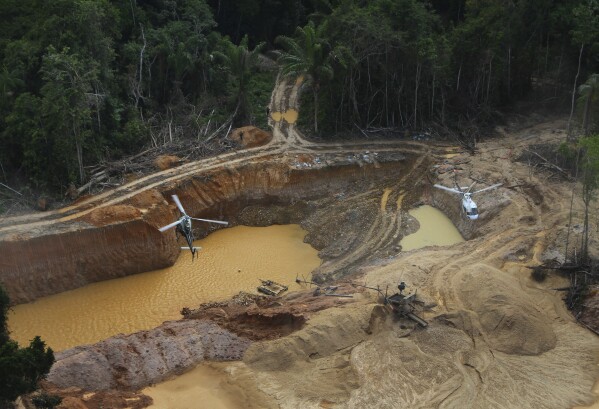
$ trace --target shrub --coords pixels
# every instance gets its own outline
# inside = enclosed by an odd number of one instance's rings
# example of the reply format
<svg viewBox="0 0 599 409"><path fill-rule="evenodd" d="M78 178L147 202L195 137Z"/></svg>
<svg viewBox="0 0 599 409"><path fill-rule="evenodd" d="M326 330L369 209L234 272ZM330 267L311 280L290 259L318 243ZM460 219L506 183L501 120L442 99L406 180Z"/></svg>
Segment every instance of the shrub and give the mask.
<svg viewBox="0 0 599 409"><path fill-rule="evenodd" d="M0 408L11 407L11 402L21 395L35 390L38 382L48 373L54 361L54 355L51 348L47 348L39 336L35 337L27 348L20 348L17 342L10 339L7 324L7 315L9 308L9 298L4 289L0 285Z"/></svg>

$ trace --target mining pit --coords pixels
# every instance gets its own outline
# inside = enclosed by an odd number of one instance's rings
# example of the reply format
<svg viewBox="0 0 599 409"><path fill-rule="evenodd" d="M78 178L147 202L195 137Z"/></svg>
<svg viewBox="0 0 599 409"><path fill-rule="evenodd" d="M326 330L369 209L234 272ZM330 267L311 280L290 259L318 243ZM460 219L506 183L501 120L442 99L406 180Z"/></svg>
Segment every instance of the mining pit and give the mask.
<svg viewBox="0 0 599 409"><path fill-rule="evenodd" d="M314 287L273 298L241 293L226 301L191 306L183 318L151 329L61 351L42 388L64 397L63 408L144 408L152 401L140 391L208 362L219 362L211 370L220 372L218 387L228 398L226 405L253 408L429 408L570 408L597 400L592 391L599 374L599 338L576 321L553 288L563 286L567 279L554 275L542 283L532 281L529 268L563 256L572 182L556 179L515 159L527 145L558 142L564 138L565 120L515 126L501 138L479 142L475 156L456 146L436 142L374 141L337 144L306 141L292 123L272 118L273 138L267 144L168 169L86 199L66 209L0 220L0 279L14 303L23 303L97 282L173 265L180 251L174 234L161 234L156 229L173 221L179 214L168 198L177 193L190 216L229 220L232 225L261 226L298 223L307 233L305 241L318 250L322 264L312 272L313 282L337 286L337 298L314 294ZM402 250L402 238L418 230L419 222L407 211L424 204L433 206L448 216L466 241L449 245ZM389 313L369 287L393 292L401 280L419 297L418 314L429 323L426 329ZM503 183L503 187L475 198L480 209L480 220L465 219L456 196L432 188L433 183L452 186L454 176L486 184ZM300 84L281 82L273 94L271 113L297 108L292 97ZM200 227L197 236L209 235L211 228ZM594 236L590 248L599 249Z"/></svg>

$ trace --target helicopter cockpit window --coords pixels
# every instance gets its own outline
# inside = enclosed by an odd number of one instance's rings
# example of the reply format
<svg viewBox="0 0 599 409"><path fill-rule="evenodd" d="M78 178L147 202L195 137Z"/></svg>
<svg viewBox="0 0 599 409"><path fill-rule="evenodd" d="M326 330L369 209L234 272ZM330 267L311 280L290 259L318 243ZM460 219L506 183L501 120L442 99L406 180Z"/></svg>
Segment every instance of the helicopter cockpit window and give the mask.
<svg viewBox="0 0 599 409"><path fill-rule="evenodd" d="M470 216L475 215L477 215L478 214L477 209L478 208L471 208L470 211L465 212Z"/></svg>

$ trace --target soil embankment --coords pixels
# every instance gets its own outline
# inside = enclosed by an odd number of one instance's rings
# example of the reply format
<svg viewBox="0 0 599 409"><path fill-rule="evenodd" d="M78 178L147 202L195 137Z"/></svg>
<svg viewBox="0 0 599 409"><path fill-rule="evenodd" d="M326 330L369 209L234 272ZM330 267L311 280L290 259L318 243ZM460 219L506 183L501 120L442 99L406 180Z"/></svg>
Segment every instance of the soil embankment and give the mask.
<svg viewBox="0 0 599 409"><path fill-rule="evenodd" d="M220 166L212 170L199 169L178 179L172 179L148 191L142 190L123 197L120 202L112 201L95 203L90 210L86 205L68 217L40 222L32 229L28 223L10 225L10 220L4 220L0 230L0 251L6 255L0 265L0 279L15 304L30 301L37 298L79 287L89 283L165 267L174 263L180 247L173 234L162 234L156 229L175 220L178 215L175 206L167 204L166 198L177 193L191 217L227 219L233 224L260 225L298 223L310 209L310 202L325 197L332 190L340 192L351 191L394 177L408 169L414 159L399 152L383 152L370 163L333 153L287 155L274 163L264 159ZM208 233L212 227L198 225L196 233L200 237ZM275 211L261 208L279 206Z"/></svg>

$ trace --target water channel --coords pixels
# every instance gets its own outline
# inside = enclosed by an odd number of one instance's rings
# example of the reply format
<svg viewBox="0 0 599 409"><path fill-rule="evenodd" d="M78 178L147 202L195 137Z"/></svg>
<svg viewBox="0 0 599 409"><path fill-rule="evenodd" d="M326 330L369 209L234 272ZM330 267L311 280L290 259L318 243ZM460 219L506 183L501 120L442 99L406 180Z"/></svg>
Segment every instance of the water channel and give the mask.
<svg viewBox="0 0 599 409"><path fill-rule="evenodd" d="M219 230L195 243L202 248L193 262L189 251L182 251L176 263L169 268L96 283L74 290L42 298L31 303L18 305L11 310L8 323L12 338L24 346L36 335L40 335L45 342L57 352L78 345L93 343L120 333L130 333L155 327L166 321L180 318L181 307L194 308L204 302L227 299L240 291L255 293L259 278L273 280L294 288L294 280L297 274L306 276L321 263L315 249L303 242L306 232L298 225L276 225L267 227L252 227L240 226Z"/></svg>
<svg viewBox="0 0 599 409"><path fill-rule="evenodd" d="M230 389L223 388L227 383L227 377L225 372L207 365L198 365L197 367L175 378L144 389L142 393L149 396L154 400L150 408L159 409L198 409L198 402L202 402L202 407L216 409L230 409L244 407L242 393L232 393ZM223 367L227 364L221 363L219 366Z"/></svg>
<svg viewBox="0 0 599 409"><path fill-rule="evenodd" d="M429 205L423 205L408 212L411 216L417 219L420 224L419 229L414 233L403 238L400 243L402 247L402 251L407 251L430 246L443 246L463 242L463 238L457 229L443 212Z"/></svg>

